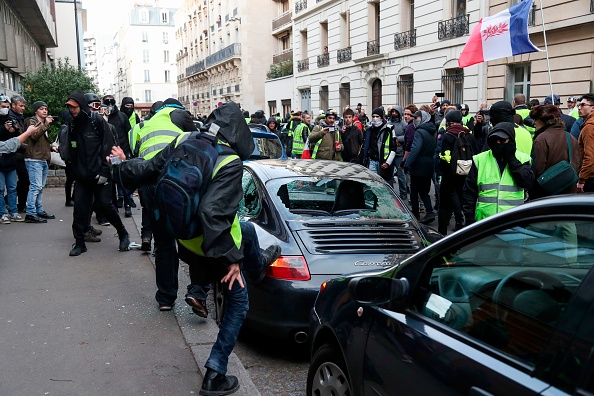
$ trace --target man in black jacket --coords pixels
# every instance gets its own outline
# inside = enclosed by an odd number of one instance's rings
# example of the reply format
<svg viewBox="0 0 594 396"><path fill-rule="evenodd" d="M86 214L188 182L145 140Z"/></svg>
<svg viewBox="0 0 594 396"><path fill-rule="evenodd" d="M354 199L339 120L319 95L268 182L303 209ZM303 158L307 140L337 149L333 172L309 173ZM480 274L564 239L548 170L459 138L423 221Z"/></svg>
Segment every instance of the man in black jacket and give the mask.
<svg viewBox="0 0 594 396"><path fill-rule="evenodd" d="M16 169L18 178L17 185L17 195L18 201L17 205L19 213L25 211L30 182L27 169L25 163L24 156L25 148L23 146L16 152L17 164ZM9 117L17 134L22 134L25 130L24 114L26 103L25 99L21 95L16 95L11 98L11 108L9 111Z"/></svg>
<svg viewBox="0 0 594 396"><path fill-rule="evenodd" d="M66 103L73 119L69 126L69 139L73 153L72 160L75 177L73 231L75 242L69 256L77 256L87 251L85 243L85 231L87 231L94 197L95 201L112 225L116 228L120 242L119 251L128 251L130 243L128 233L111 199L111 172L106 159L114 145L113 136L108 125L103 118L96 113L90 113L84 93L73 92Z"/></svg>

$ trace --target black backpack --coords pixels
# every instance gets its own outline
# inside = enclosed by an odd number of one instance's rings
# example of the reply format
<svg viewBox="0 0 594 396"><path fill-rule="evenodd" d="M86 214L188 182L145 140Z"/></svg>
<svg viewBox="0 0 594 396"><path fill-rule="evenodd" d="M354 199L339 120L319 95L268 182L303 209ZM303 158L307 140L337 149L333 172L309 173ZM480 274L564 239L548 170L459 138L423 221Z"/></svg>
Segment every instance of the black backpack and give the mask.
<svg viewBox="0 0 594 396"><path fill-rule="evenodd" d="M186 240L196 238L202 234L202 229L198 214L198 210L201 198L204 194L213 176L213 173L218 156L216 135L206 132L194 132L180 137L176 147L169 156L160 174L155 187L155 203L153 214L160 226L177 239Z"/></svg>
<svg viewBox="0 0 594 396"><path fill-rule="evenodd" d="M474 154L474 151L472 147L468 142L467 133L463 132L460 132L457 137L451 152L451 159L450 164L453 174L463 176L468 175L472 165L472 158ZM456 135L449 133L454 136Z"/></svg>

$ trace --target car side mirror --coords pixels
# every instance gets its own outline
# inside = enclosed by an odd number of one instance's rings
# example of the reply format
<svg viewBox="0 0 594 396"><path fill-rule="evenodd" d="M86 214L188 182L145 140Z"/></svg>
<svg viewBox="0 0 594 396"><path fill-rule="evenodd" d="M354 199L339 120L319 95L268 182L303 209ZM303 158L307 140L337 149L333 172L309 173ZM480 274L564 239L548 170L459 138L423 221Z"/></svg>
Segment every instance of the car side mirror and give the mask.
<svg viewBox="0 0 594 396"><path fill-rule="evenodd" d="M364 306L377 305L385 304L389 302L401 300L408 296L409 284L407 278L395 279L377 276L369 276L367 277L357 277L352 279L349 284L349 291L352 298L360 304Z"/></svg>

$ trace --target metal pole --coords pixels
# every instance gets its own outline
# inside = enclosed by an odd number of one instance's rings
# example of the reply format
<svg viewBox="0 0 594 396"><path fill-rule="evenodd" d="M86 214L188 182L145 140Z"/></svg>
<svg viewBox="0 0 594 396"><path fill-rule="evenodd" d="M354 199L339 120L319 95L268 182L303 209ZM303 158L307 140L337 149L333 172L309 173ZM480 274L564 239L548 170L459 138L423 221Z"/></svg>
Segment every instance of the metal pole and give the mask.
<svg viewBox="0 0 594 396"><path fill-rule="evenodd" d="M78 0L73 0L74 4L75 28L77 47L77 54L79 69L83 67L82 63L80 47L80 38L78 18L78 13L77 4Z"/></svg>
<svg viewBox="0 0 594 396"><path fill-rule="evenodd" d="M551 94L551 98L554 105L555 99L554 101L554 96L552 80L548 49L546 33L545 27L544 14L542 6L542 0L541 0L540 5L543 33L546 56L548 74Z"/></svg>

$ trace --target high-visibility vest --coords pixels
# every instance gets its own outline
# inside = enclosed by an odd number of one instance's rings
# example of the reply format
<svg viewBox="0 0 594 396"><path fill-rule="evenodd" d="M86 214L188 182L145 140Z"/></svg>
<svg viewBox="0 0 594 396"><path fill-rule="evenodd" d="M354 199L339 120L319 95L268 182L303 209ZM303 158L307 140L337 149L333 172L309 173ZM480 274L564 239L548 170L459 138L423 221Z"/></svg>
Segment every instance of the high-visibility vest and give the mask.
<svg viewBox="0 0 594 396"><path fill-rule="evenodd" d="M478 171L477 179L478 197L475 213L475 220L477 221L493 215L518 206L524 203L524 189L515 184L508 165L501 174L497 161L493 155L491 150L472 156ZM520 151L516 151L515 156L522 164L531 161L530 156Z"/></svg>
<svg viewBox="0 0 594 396"><path fill-rule="evenodd" d="M473 118L473 116L469 114L465 115L467 116L463 116L462 121L462 125L464 126L468 126L469 121Z"/></svg>
<svg viewBox="0 0 594 396"><path fill-rule="evenodd" d="M193 253L200 256L205 256L202 247L204 239L203 235L189 240L178 240L178 242ZM242 241L242 236L239 219L236 214L231 227L231 235L237 248L240 249ZM226 164L240 157L236 155L232 154L230 155L219 155L215 164L214 170L211 178L214 179L219 170L223 168Z"/></svg>
<svg viewBox="0 0 594 396"><path fill-rule="evenodd" d="M129 118L129 123L130 123L132 130L136 124L136 113L134 112L133 111Z"/></svg>
<svg viewBox="0 0 594 396"><path fill-rule="evenodd" d="M576 119L580 118L579 117L579 114L577 106L575 106L568 114Z"/></svg>
<svg viewBox="0 0 594 396"><path fill-rule="evenodd" d="M517 150L530 156L532 151L533 142L533 138L529 131L524 127L520 126L516 124L514 128L516 145Z"/></svg>
<svg viewBox="0 0 594 396"><path fill-rule="evenodd" d="M522 109L515 109L516 113L517 114L521 116L524 121L529 115L530 111L530 110L526 108ZM524 124L524 128L529 131L532 137L533 137L536 128L525 125Z"/></svg>
<svg viewBox="0 0 594 396"><path fill-rule="evenodd" d="M146 121L141 121L141 123L135 125L130 131L128 135L129 139L130 148L132 153L135 154L135 150L137 145L138 139L138 135L142 124L143 127L144 125L148 120Z"/></svg>
<svg viewBox="0 0 594 396"><path fill-rule="evenodd" d="M306 124L304 123L300 123L296 128L293 134L293 140L292 153L298 155L296 154L301 155L305 146L305 140L304 142L302 138L303 136L303 130L304 128L308 128ZM289 132L290 135L293 132Z"/></svg>
<svg viewBox="0 0 594 396"><path fill-rule="evenodd" d="M139 156L147 160L153 157L181 134L185 132L171 122L170 113L176 109L168 106L157 112L149 121L145 122L138 132Z"/></svg>

